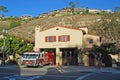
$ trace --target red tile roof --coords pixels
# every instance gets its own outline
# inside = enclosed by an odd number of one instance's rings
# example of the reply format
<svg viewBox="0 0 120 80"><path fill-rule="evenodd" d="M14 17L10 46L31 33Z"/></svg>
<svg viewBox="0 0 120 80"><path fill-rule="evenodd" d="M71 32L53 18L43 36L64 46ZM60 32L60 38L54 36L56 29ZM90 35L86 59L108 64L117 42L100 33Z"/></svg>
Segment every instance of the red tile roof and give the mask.
<svg viewBox="0 0 120 80"><path fill-rule="evenodd" d="M95 36L102 37L100 35L94 34L85 34L88 35Z"/></svg>
<svg viewBox="0 0 120 80"><path fill-rule="evenodd" d="M85 31L81 29L77 28L74 28L70 26L54 26L40 31L40 32L43 31L53 28L58 27L70 29L82 31L84 34L85 32Z"/></svg>

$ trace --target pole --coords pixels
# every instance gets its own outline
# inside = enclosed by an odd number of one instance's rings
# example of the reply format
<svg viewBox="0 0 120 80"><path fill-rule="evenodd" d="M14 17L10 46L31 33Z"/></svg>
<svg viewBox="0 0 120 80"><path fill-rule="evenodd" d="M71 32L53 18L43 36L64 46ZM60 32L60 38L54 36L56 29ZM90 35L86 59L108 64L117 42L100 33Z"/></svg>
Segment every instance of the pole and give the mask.
<svg viewBox="0 0 120 80"><path fill-rule="evenodd" d="M5 63L5 52L6 48L5 50L6 46L5 48L6 43L5 45L6 42L7 30L3 29L2 32L4 40L3 47L2 46L3 51L2 56L2 64L4 67Z"/></svg>
<svg viewBox="0 0 120 80"><path fill-rule="evenodd" d="M118 62L120 62L120 52L118 52Z"/></svg>
<svg viewBox="0 0 120 80"><path fill-rule="evenodd" d="M6 37L4 37L4 41L3 48L2 60L2 65L5 65L5 45Z"/></svg>

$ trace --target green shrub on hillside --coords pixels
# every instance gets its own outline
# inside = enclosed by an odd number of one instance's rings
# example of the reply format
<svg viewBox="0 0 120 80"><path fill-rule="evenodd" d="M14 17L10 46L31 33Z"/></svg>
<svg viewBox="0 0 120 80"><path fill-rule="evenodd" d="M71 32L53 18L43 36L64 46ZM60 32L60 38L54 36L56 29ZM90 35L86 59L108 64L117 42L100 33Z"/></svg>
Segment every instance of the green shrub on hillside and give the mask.
<svg viewBox="0 0 120 80"><path fill-rule="evenodd" d="M21 25L21 23L19 22L11 22L10 27L11 28L13 28Z"/></svg>
<svg viewBox="0 0 120 80"><path fill-rule="evenodd" d="M0 27L0 34L2 34L2 30L4 29L8 30L21 25L21 23L19 22L11 22L9 26L6 26Z"/></svg>

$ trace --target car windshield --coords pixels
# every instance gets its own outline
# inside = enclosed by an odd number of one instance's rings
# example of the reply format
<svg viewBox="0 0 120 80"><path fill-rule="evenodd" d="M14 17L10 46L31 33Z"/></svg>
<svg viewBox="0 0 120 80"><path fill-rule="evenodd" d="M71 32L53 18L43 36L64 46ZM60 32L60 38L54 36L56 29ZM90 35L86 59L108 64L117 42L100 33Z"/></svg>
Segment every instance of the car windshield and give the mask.
<svg viewBox="0 0 120 80"><path fill-rule="evenodd" d="M34 58L38 58L38 54L23 54L23 58L29 58L27 59Z"/></svg>

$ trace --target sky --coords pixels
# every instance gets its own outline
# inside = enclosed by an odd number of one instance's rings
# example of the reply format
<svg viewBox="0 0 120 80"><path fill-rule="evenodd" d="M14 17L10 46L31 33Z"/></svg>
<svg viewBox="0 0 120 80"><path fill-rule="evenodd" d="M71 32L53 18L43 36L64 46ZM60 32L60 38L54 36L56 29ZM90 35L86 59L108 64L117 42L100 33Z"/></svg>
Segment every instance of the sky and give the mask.
<svg viewBox="0 0 120 80"><path fill-rule="evenodd" d="M43 13L45 13L55 10L59 10L65 7L70 7L69 2L72 2L70 1L74 2L76 8L78 8L79 7L77 3L79 2L80 3L80 7L82 7L86 8L86 7L90 9L96 8L97 9L103 10L107 9L111 9L112 11L116 8L114 7L120 6L120 0L0 0L0 6L5 6L8 10L8 12L4 13L6 17L7 16L21 16L25 15L38 16Z"/></svg>

